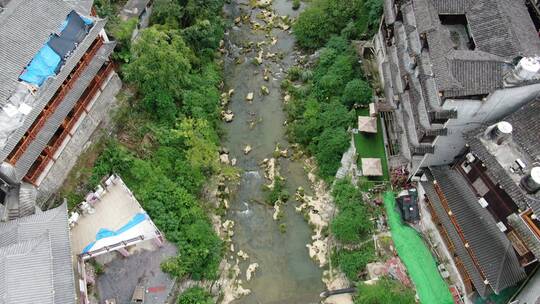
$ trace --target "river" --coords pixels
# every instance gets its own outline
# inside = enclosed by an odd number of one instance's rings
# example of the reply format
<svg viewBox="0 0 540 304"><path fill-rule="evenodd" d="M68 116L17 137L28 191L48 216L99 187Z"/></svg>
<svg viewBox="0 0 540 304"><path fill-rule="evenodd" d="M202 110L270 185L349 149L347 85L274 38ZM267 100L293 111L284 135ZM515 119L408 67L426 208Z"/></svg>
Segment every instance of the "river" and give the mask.
<svg viewBox="0 0 540 304"><path fill-rule="evenodd" d="M241 249L251 257L240 264L243 286L251 290L251 294L238 299L233 303L265 303L298 304L319 303L319 293L325 289L321 281L323 271L310 259L306 246L311 240L311 230L303 216L295 211L294 193L298 185L309 191L310 187L302 162L282 158L279 160L280 172L286 179L286 187L291 195L291 199L284 207L284 218L278 222L273 220L274 209L264 204L265 194L262 189L264 184L268 183L259 164L264 158L271 158L277 142L283 150L289 146L286 139L284 122L286 117L284 113L280 85L285 76L285 72L294 62L294 38L289 32L279 28L274 28L269 37L264 30L254 30L249 21L234 25L234 21L225 38L228 53L225 57L224 72L226 89L235 89L228 108L235 114L234 121L222 125L225 132L223 143L230 151L231 158L237 158L237 165L242 171L241 182L232 198L227 218L235 222L233 242L236 251ZM265 22L257 16L261 9L251 9L249 1L232 0L225 7L225 12L231 20L243 15L251 15L251 20L264 26ZM268 43L261 48L265 53L283 53L282 59L270 60L265 58L260 66L251 61L259 54L255 49L243 54L243 47L251 41L255 43L263 41ZM298 11L292 11L292 2L285 0L274 0L271 7L266 9L280 15L298 16ZM250 281L245 281L245 271L250 263L258 263L259 267ZM265 67L270 70L269 81L263 80L263 71ZM246 95L250 92L254 92L254 100L250 103L246 101ZM261 88L264 84L270 90L268 95L261 95ZM245 156L243 150L246 145L251 145L252 151ZM286 224L286 232L282 233L279 228L280 223ZM238 65L236 60L240 57L246 59ZM272 46L272 37L277 38L277 42Z"/></svg>

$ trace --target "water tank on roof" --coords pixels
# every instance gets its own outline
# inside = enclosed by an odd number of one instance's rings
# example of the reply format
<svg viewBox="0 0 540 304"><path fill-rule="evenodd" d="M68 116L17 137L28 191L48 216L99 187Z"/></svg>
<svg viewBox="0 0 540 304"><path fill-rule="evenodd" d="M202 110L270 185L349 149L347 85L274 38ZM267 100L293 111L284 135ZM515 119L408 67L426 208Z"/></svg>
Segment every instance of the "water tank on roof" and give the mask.
<svg viewBox="0 0 540 304"><path fill-rule="evenodd" d="M539 57L525 57L520 60L515 69L515 74L518 79L523 80L532 80L540 71L540 62L538 58Z"/></svg>
<svg viewBox="0 0 540 304"><path fill-rule="evenodd" d="M540 189L540 167L536 166L538 167L533 167L529 173L522 178L520 184L529 194L533 194L539 191Z"/></svg>
<svg viewBox="0 0 540 304"><path fill-rule="evenodd" d="M511 73L507 73L504 79L507 86L513 86L523 82L523 81L527 81L540 78L540 57L522 57L517 63L513 69Z"/></svg>
<svg viewBox="0 0 540 304"><path fill-rule="evenodd" d="M491 127L491 131L489 133L490 138L498 144L496 145L501 145L505 140L511 136L513 129L512 125L509 123L505 121L501 121Z"/></svg>

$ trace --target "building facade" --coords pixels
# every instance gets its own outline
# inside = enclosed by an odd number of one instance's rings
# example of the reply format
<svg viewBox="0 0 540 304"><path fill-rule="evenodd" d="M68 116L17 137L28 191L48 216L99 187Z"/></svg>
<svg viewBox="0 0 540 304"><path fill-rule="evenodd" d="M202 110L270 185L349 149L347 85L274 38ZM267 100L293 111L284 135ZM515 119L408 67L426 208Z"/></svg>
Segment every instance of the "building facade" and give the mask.
<svg viewBox="0 0 540 304"><path fill-rule="evenodd" d="M480 296L485 297L492 293L500 293L506 288L520 284L537 266L540 255L540 174L540 139L538 131L540 124L540 100L536 99L497 123L478 128L465 134L466 149L452 166L433 166L426 170L421 186L421 191L425 193L425 202L448 250L453 256L454 262L463 280L467 294L476 290Z"/></svg>
<svg viewBox="0 0 540 304"><path fill-rule="evenodd" d="M115 102L115 96L122 85L109 58L115 46L115 42L109 40L104 29L106 21L90 13L93 1L31 0L9 0L0 12L0 160L0 189L0 219L5 220L33 214L35 202L41 203L48 199L60 186L75 163L92 133L96 130Z"/></svg>
<svg viewBox="0 0 540 304"><path fill-rule="evenodd" d="M465 145L464 134L486 123L497 121L521 107L540 93L540 63L537 57L540 53L540 40L525 0L384 0L384 16L374 42L385 99L381 108L392 109L384 116L390 162L394 158L407 165L411 176L422 176L423 167L452 164Z"/></svg>

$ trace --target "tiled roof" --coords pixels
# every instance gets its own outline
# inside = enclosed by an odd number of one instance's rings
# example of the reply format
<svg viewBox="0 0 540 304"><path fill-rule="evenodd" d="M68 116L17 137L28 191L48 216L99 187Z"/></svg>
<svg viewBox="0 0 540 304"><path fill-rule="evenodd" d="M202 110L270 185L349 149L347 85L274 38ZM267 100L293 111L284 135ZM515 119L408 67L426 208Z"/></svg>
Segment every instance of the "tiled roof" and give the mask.
<svg viewBox="0 0 540 304"><path fill-rule="evenodd" d="M69 5L76 11L87 16L91 14L91 9L93 5L94 0L63 0L65 3Z"/></svg>
<svg viewBox="0 0 540 304"><path fill-rule="evenodd" d="M518 260L512 245L504 233L499 230L494 219L487 210L481 207L474 193L460 173L444 166L430 168L432 177L427 177L436 181L444 195L450 209L458 225L476 260L491 288L497 293L508 287L513 286L525 278L525 272ZM475 282L475 287L481 288L484 283ZM459 242L455 247L464 246L463 242ZM433 195L428 193L428 198L432 199Z"/></svg>
<svg viewBox="0 0 540 304"><path fill-rule="evenodd" d="M0 106L8 99L18 83L18 78L24 68L32 59L38 51L48 39L50 34L57 31L64 20L72 8L61 0L12 0L8 4L4 11L0 16L0 72Z"/></svg>
<svg viewBox="0 0 540 304"><path fill-rule="evenodd" d="M527 247L534 255L538 259L540 259L540 241L534 233L527 225L519 215L513 213L507 217L509 224L516 230Z"/></svg>
<svg viewBox="0 0 540 304"><path fill-rule="evenodd" d="M75 304L76 300L71 249L67 219L67 208L65 204L59 207L30 216L0 224L0 303L11 304L29 303L52 304Z"/></svg>
<svg viewBox="0 0 540 304"><path fill-rule="evenodd" d="M519 55L526 56L540 55L540 41L523 0L413 0L414 13L416 17L416 26L420 34L425 34L427 38L432 67L439 91L445 91L445 96L450 97L485 94L502 87L503 66L508 61ZM448 29L440 24L439 14L465 14L468 22L472 37L476 46L475 50L455 50ZM406 12L410 4L403 4L402 10Z"/></svg>
<svg viewBox="0 0 540 304"><path fill-rule="evenodd" d="M456 229L455 229L442 204L433 185L433 178L428 170L426 174L430 177L428 182L421 182L423 188L435 212L454 247L456 253L463 265L473 284L480 295L484 296L491 293L489 286L485 285L481 273L476 267L471 257L468 253Z"/></svg>
<svg viewBox="0 0 540 304"><path fill-rule="evenodd" d="M32 110L25 119L22 127L13 132L9 137L8 141L0 152L0 159L5 159L17 144L27 130L32 124L36 118L53 96L64 80L70 73L82 57L103 28L106 22L105 20L97 20L94 25L90 30L86 37L75 50L66 62L59 73L55 77L51 77L46 80L38 91L36 96L36 100ZM46 0L38 0L42 2Z"/></svg>
<svg viewBox="0 0 540 304"><path fill-rule="evenodd" d="M483 133L486 127L482 126L465 134L465 139L471 150L486 166L486 172L494 182L498 183L519 207L525 211L529 205L536 214L540 214L540 200L528 196L514 180L510 177L508 172L487 149L478 137ZM540 161L540 141L538 136L540 128L540 100L536 99L505 118L504 120L512 124L513 129L512 134L512 141L519 146L520 149L526 152L531 160Z"/></svg>
<svg viewBox="0 0 540 304"><path fill-rule="evenodd" d="M434 6L437 10L439 14L464 14L467 10L470 5L471 0L430 0L433 4Z"/></svg>

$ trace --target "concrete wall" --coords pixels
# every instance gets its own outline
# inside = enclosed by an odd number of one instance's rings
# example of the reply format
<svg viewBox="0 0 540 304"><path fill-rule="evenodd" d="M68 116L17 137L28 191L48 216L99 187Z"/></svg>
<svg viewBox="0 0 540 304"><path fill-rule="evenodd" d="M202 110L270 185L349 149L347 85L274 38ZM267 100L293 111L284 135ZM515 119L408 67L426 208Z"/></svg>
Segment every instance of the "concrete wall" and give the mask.
<svg viewBox="0 0 540 304"><path fill-rule="evenodd" d="M449 120L446 125L448 132L448 136L440 136L435 140L436 154L427 154L415 167L423 167L437 165L449 164L453 162L454 158L463 148L465 144L463 137L464 133L479 127L484 124L490 124L501 120L506 116L512 113L537 96L540 92L540 84L534 84L534 85L498 90L489 95L486 101L474 100L446 100L443 106L444 109L457 109L458 113L458 118ZM414 171L419 168L413 168Z"/></svg>
<svg viewBox="0 0 540 304"><path fill-rule="evenodd" d="M43 206L44 202L48 200L52 194L58 190L77 161L78 157L89 145L88 141L93 133L99 127L101 122L109 118L112 109L116 103L115 96L121 88L121 80L115 72L107 83L102 86L102 90L89 112L83 119L73 135L50 168L42 180L38 188L38 193L37 202L38 206Z"/></svg>

